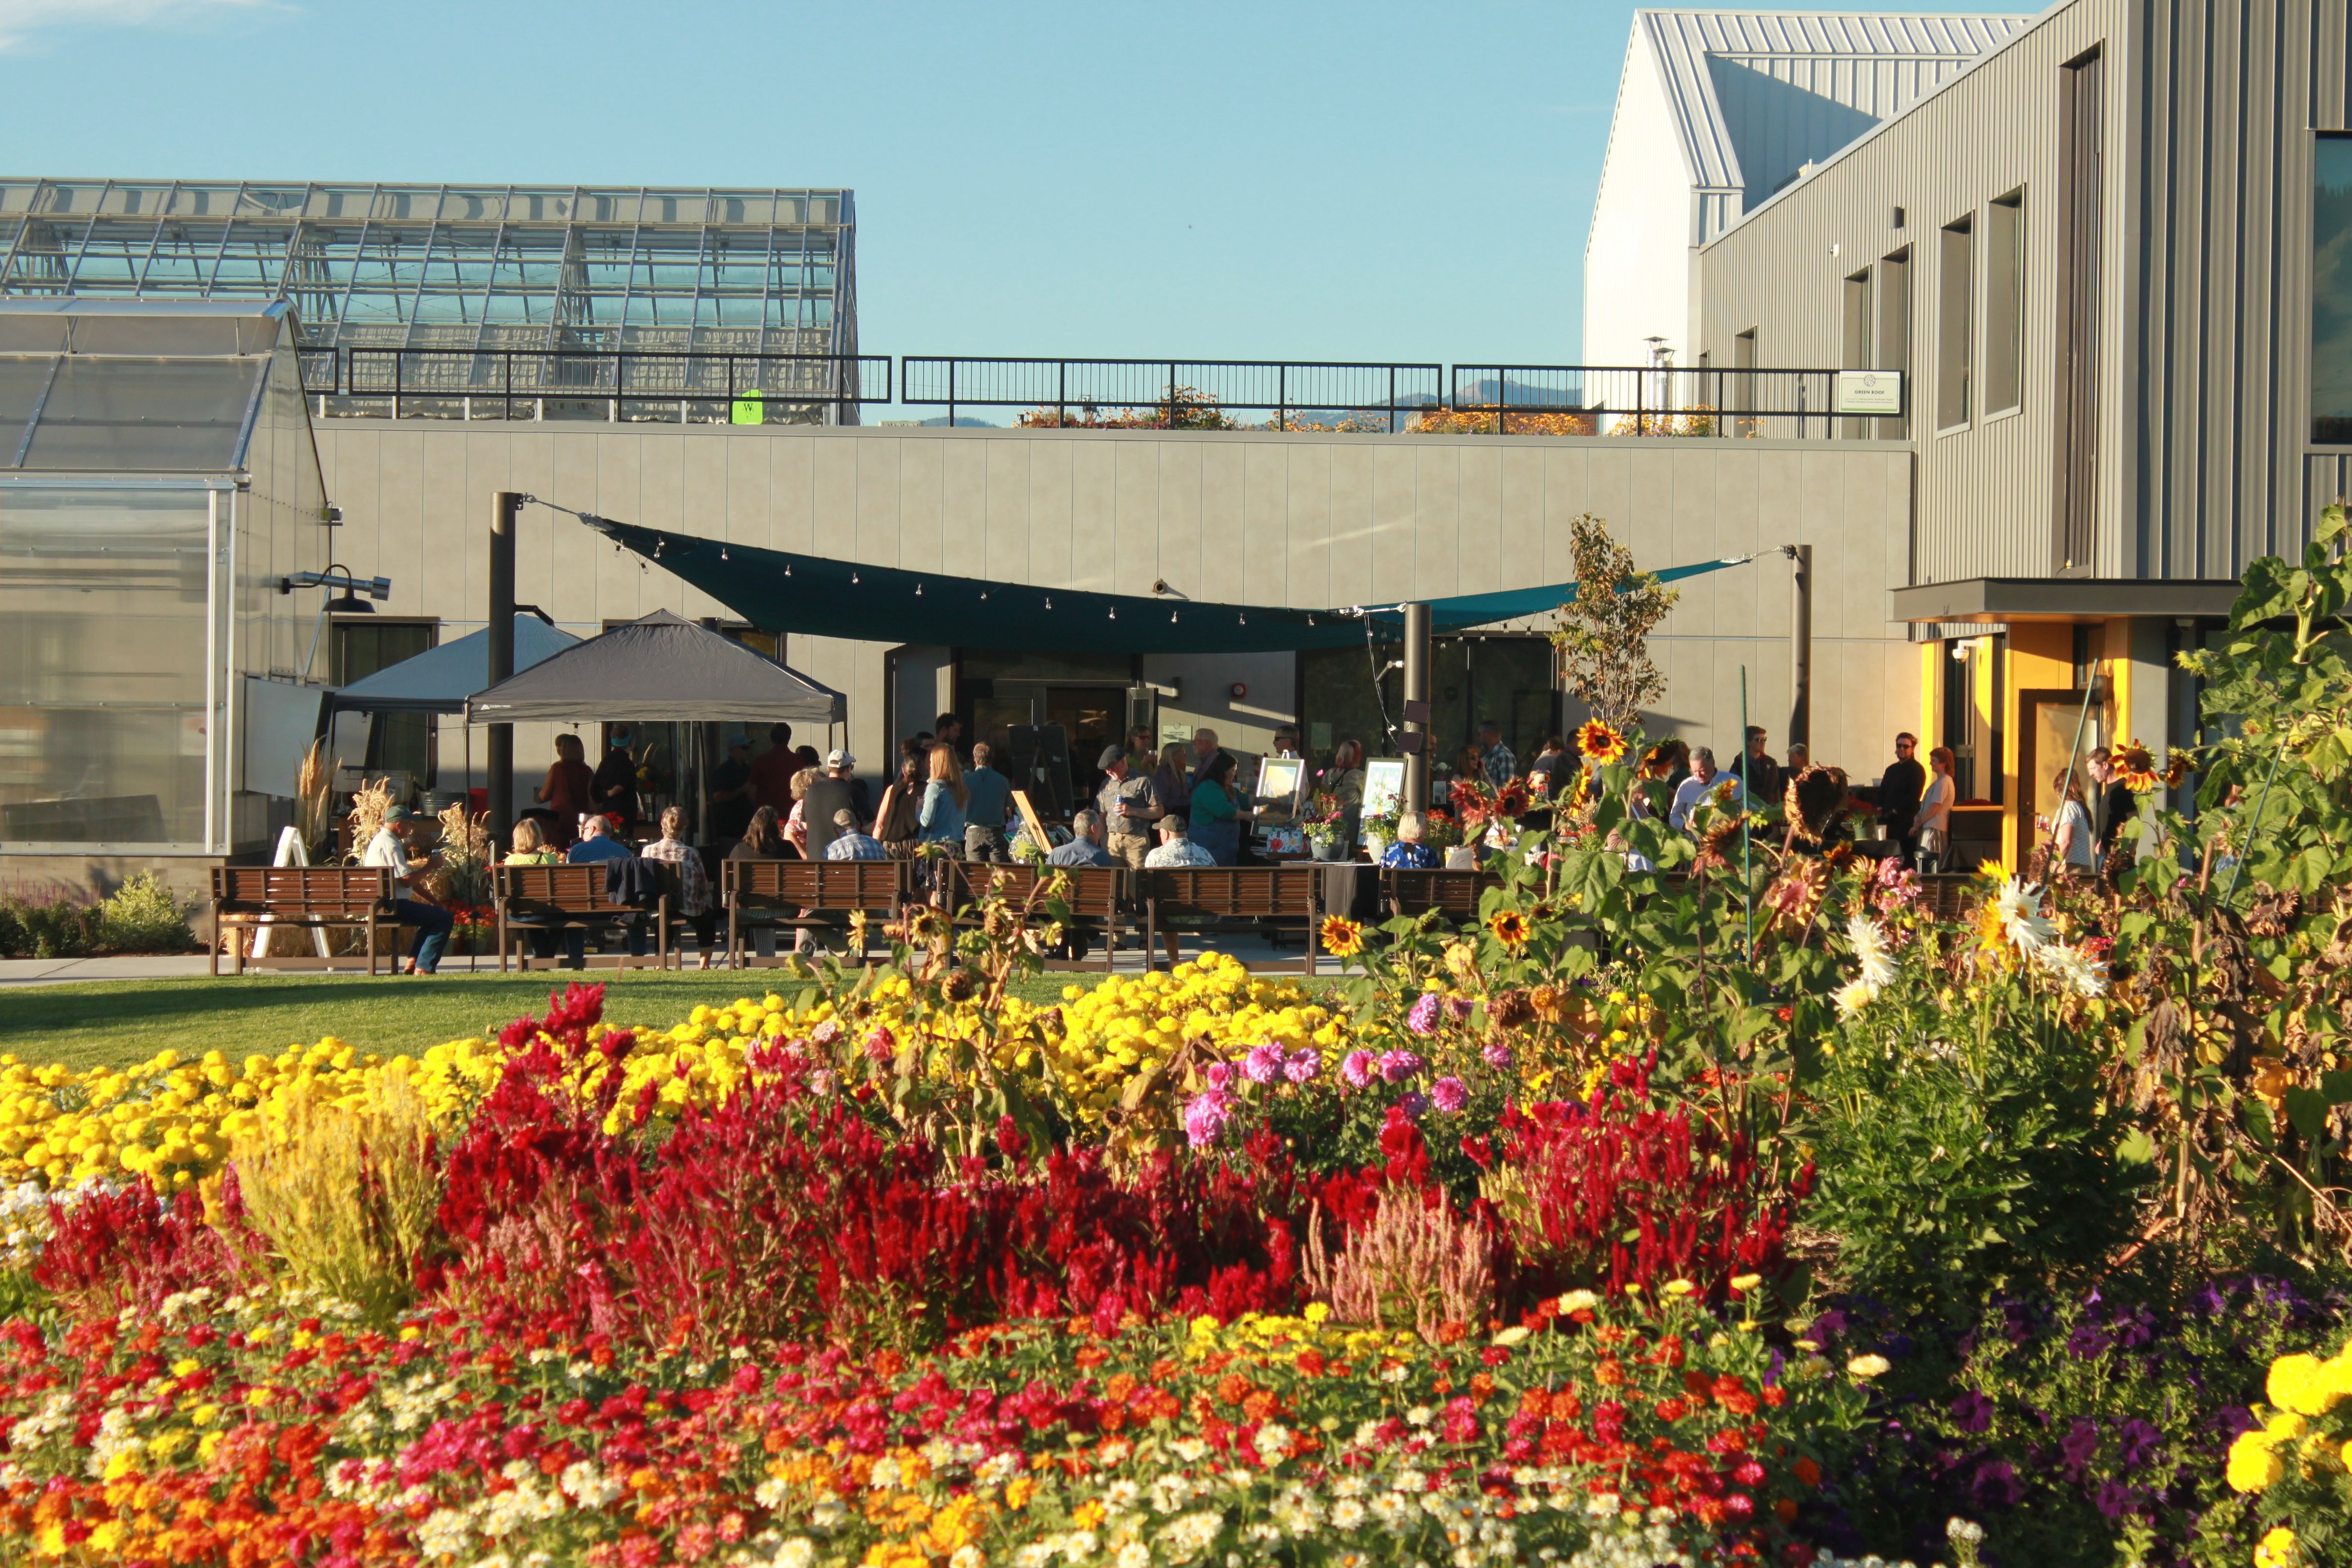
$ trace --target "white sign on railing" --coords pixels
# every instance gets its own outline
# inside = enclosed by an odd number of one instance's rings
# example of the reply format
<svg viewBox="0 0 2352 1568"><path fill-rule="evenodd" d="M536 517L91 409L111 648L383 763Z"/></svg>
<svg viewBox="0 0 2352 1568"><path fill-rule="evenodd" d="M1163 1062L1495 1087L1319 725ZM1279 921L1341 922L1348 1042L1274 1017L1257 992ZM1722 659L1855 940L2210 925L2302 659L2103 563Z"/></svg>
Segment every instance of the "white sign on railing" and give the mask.
<svg viewBox="0 0 2352 1568"><path fill-rule="evenodd" d="M1835 412L1841 415L1897 416L1903 412L1903 372L1869 370L1848 370L1836 373L1834 395Z"/></svg>

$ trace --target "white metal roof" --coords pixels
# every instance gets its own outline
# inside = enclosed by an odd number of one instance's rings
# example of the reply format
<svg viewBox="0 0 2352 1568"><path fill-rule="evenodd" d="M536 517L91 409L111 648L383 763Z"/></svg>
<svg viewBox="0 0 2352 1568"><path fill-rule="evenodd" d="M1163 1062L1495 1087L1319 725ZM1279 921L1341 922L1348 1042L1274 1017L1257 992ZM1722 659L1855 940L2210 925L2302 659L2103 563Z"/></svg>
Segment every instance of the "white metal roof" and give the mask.
<svg viewBox="0 0 2352 1568"><path fill-rule="evenodd" d="M1904 110L2031 23L2031 16L1654 9L1636 13L1635 32L1651 43L1696 189L1742 192L1747 207L1759 205L1810 161L1816 162Z"/></svg>

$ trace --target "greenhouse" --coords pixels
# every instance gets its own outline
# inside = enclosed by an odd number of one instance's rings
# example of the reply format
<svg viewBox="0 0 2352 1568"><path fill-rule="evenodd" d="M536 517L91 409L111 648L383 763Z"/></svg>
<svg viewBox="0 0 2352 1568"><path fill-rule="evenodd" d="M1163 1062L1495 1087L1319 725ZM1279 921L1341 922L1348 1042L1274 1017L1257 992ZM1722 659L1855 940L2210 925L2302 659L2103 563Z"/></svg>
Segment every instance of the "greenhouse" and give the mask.
<svg viewBox="0 0 2352 1568"><path fill-rule="evenodd" d="M315 728L322 689L306 679L331 518L299 385L291 308L283 303L66 300L0 300L0 849L7 874L83 879L91 856L215 858L263 847L289 814L299 757Z"/></svg>

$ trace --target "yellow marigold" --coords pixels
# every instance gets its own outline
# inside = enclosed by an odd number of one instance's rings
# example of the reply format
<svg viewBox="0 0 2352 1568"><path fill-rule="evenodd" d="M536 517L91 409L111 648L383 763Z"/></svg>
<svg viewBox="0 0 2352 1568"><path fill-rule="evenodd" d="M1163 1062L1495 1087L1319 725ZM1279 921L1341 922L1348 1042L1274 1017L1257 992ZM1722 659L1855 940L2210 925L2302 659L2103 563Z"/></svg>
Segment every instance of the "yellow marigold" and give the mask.
<svg viewBox="0 0 2352 1568"><path fill-rule="evenodd" d="M2270 1368L2266 1386L2267 1398L2273 1405L2307 1417L2324 1415L2336 1397L2320 1360L2305 1352L2280 1357Z"/></svg>
<svg viewBox="0 0 2352 1568"><path fill-rule="evenodd" d="M2254 1568L2294 1568L2300 1561L2295 1534L2289 1527L2278 1526L2268 1531L2258 1544L2253 1556Z"/></svg>
<svg viewBox="0 0 2352 1568"><path fill-rule="evenodd" d="M2227 1483L2237 1491L2259 1494L2281 1479L2284 1474L2284 1466L2273 1450L2267 1435L2260 1432L2242 1433L2233 1442L2228 1453L2225 1473Z"/></svg>

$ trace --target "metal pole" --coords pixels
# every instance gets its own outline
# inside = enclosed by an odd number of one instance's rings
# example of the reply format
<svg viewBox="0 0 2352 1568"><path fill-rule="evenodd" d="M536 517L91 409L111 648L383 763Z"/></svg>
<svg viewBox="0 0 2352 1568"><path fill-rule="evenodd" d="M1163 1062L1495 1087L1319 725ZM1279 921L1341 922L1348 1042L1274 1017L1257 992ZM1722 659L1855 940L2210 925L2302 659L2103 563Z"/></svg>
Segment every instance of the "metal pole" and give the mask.
<svg viewBox="0 0 2352 1568"><path fill-rule="evenodd" d="M1753 798L1747 775L1753 766L1744 763L1740 777L1742 806L1740 820L1743 900L1748 960L1752 967L1755 952L1752 868L1750 835ZM1747 740L1748 729L1748 671L1744 664L1740 670L1740 726L1738 742L1740 757L1748 757Z"/></svg>
<svg viewBox="0 0 2352 1568"><path fill-rule="evenodd" d="M1426 603L1411 603L1403 605L1403 699L1405 705L1404 731L1421 736L1419 750L1406 750L1402 809L1419 813L1427 810L1431 778L1431 727L1427 718L1430 680L1432 614Z"/></svg>
<svg viewBox="0 0 2352 1568"><path fill-rule="evenodd" d="M514 674L514 628L516 584L516 539L522 497L519 492L502 490L493 494L488 575L488 684L496 685ZM489 725L487 740L487 774L490 831L495 840L505 843L513 821L513 731L510 723Z"/></svg>
<svg viewBox="0 0 2352 1568"><path fill-rule="evenodd" d="M1810 667L1811 663L1812 545L1799 544L1787 547L1792 563L1791 707L1788 731L1790 744L1810 744Z"/></svg>

